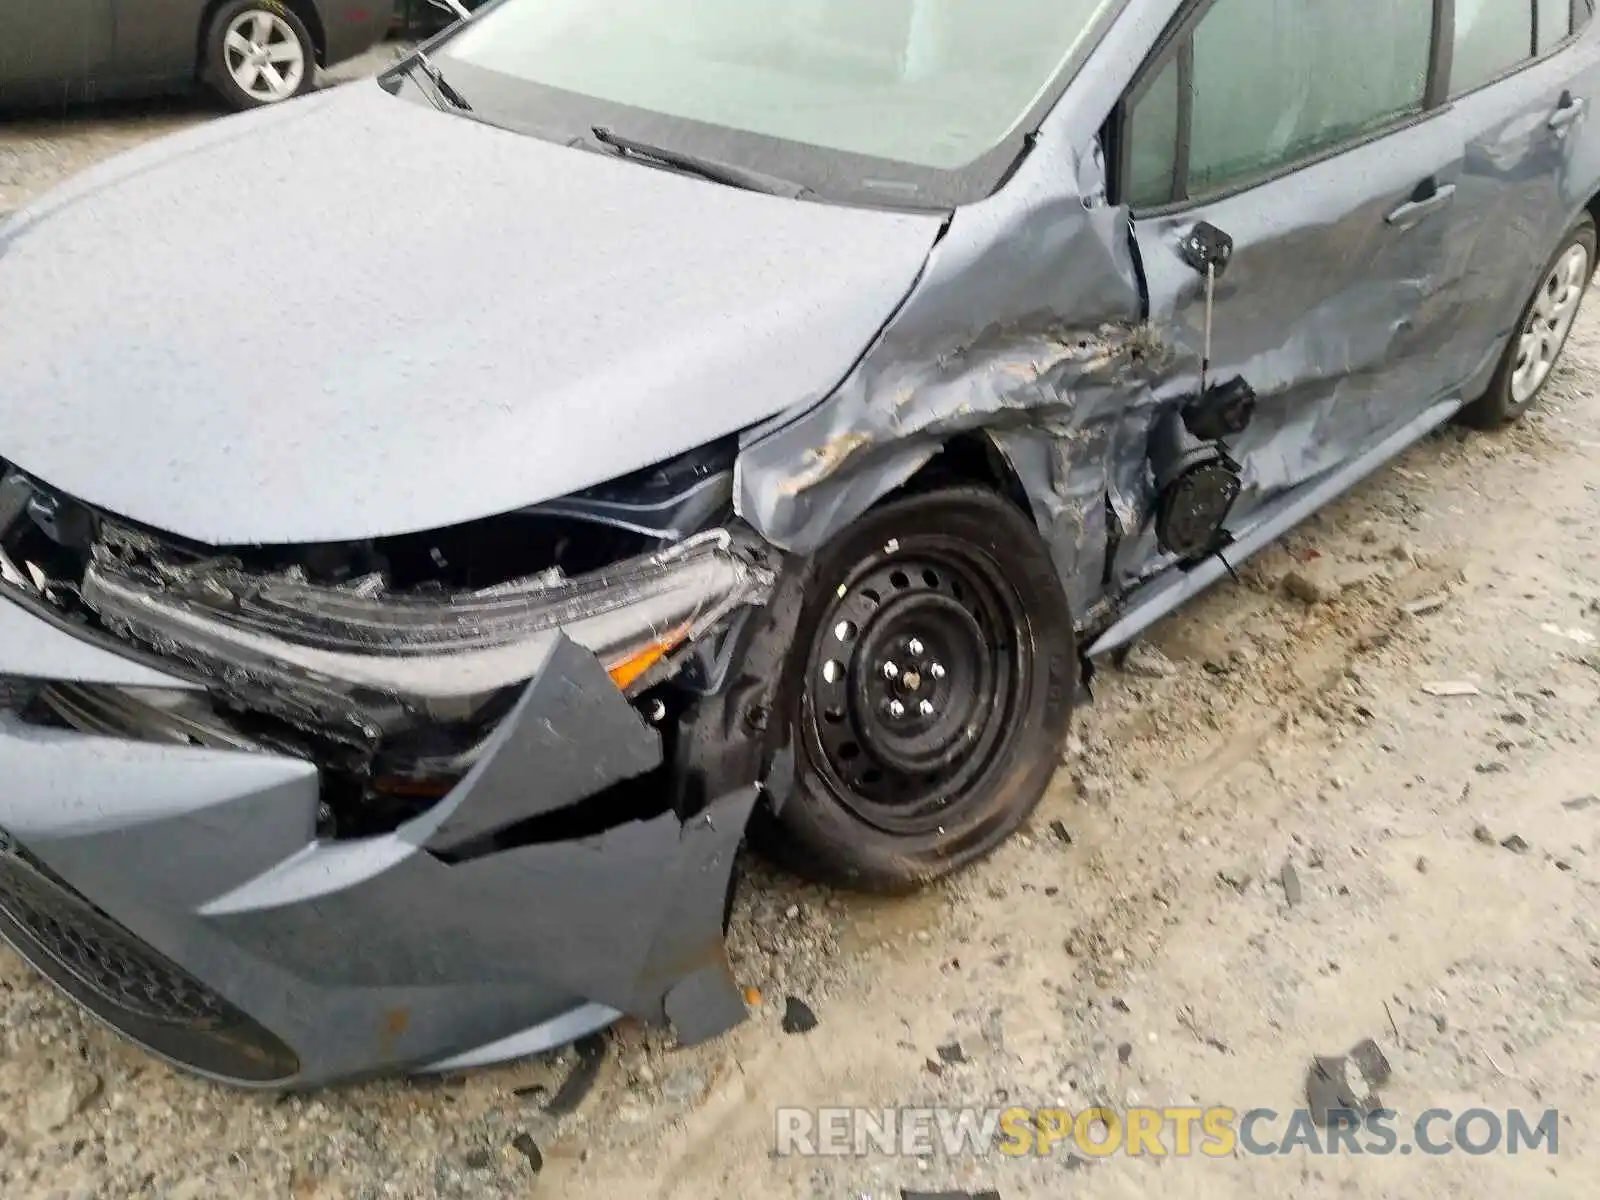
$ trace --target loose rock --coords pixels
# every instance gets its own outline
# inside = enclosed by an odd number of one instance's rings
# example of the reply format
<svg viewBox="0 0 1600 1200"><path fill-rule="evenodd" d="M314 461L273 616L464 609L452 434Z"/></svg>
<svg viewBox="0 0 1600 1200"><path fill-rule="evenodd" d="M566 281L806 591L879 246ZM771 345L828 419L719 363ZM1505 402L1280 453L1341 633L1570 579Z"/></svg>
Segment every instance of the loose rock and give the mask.
<svg viewBox="0 0 1600 1200"><path fill-rule="evenodd" d="M1341 583L1332 567L1320 560L1315 563L1306 565L1290 571L1284 578L1283 587L1287 595L1307 605L1317 605L1330 603L1339 598L1343 589Z"/></svg>
<svg viewBox="0 0 1600 1200"><path fill-rule="evenodd" d="M781 1022L781 1029L787 1034L803 1034L814 1030L818 1024L818 1020L814 1013L806 1003L794 996L786 997L785 1009Z"/></svg>
<svg viewBox="0 0 1600 1200"><path fill-rule="evenodd" d="M1153 680L1159 680L1171 678L1178 674L1178 667L1159 648L1139 642L1131 648L1122 665L1125 672L1136 677Z"/></svg>
<svg viewBox="0 0 1600 1200"><path fill-rule="evenodd" d="M517 1134L510 1142L511 1148L522 1155L526 1160L532 1172L536 1174L540 1172L544 1164L542 1152L532 1136L524 1131Z"/></svg>
<svg viewBox="0 0 1600 1200"><path fill-rule="evenodd" d="M1302 887L1297 873L1291 863L1286 862L1282 868L1281 877L1281 882L1285 895L1286 902L1292 907L1298 905L1303 897Z"/></svg>
<svg viewBox="0 0 1600 1200"><path fill-rule="evenodd" d="M1468 697L1481 695L1481 689L1476 685L1468 681L1441 681L1427 683L1422 686L1422 691L1431 696L1446 698Z"/></svg>
<svg viewBox="0 0 1600 1200"><path fill-rule="evenodd" d="M677 1103L691 1103L700 1099L708 1089L708 1082L701 1072L688 1066L671 1071L661 1084L661 1093L667 1101Z"/></svg>
<svg viewBox="0 0 1600 1200"><path fill-rule="evenodd" d="M37 1134L45 1134L59 1130L85 1109L98 1093L101 1086L100 1078L91 1072L69 1068L61 1071L42 1081L33 1089L28 1101L27 1120L29 1129Z"/></svg>
<svg viewBox="0 0 1600 1200"><path fill-rule="evenodd" d="M1445 606L1449 599L1449 594L1442 592L1426 596L1410 601L1402 606L1402 611L1413 617L1427 614L1437 611Z"/></svg>

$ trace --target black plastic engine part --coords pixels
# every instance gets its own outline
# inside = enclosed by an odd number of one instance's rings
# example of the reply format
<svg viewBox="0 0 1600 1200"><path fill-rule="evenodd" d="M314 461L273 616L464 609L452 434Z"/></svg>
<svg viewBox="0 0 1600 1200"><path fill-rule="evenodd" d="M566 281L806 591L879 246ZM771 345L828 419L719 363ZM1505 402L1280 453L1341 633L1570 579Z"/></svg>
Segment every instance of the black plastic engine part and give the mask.
<svg viewBox="0 0 1600 1200"><path fill-rule="evenodd" d="M1159 418L1151 432L1149 454L1158 492L1155 517L1157 537L1162 548L1187 563L1207 557L1227 542L1222 528L1242 487L1238 466L1217 441L1201 441L1190 432L1177 410L1170 410Z"/></svg>
<svg viewBox="0 0 1600 1200"><path fill-rule="evenodd" d="M1255 391L1243 378L1237 377L1212 385L1185 404L1182 415L1185 426L1192 435L1202 441L1218 441L1241 434L1254 416L1257 398Z"/></svg>

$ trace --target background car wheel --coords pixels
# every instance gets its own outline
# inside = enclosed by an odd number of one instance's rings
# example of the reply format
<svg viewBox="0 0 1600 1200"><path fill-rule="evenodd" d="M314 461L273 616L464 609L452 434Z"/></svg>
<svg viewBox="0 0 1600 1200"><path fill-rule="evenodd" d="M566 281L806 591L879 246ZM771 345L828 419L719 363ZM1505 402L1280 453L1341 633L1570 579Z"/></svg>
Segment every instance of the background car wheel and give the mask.
<svg viewBox="0 0 1600 1200"><path fill-rule="evenodd" d="M303 22L290 9L274 0L230 0L215 14L208 34L204 73L208 82L226 104L238 111L278 103L310 91L314 85L316 64L314 41Z"/></svg>
<svg viewBox="0 0 1600 1200"><path fill-rule="evenodd" d="M901 498L869 513L818 555L810 570L781 695L795 778L777 815L767 814L754 826L755 841L779 862L816 881L874 892L906 892L986 855L1013 833L1038 804L1059 761L1079 678L1071 614L1047 548L1027 517L1009 501L981 487L960 487Z"/></svg>
<svg viewBox="0 0 1600 1200"><path fill-rule="evenodd" d="M1467 425L1488 429L1500 427L1523 416L1544 388L1565 345L1596 267L1596 225L1586 213L1569 231L1543 271L1536 291L1528 304L1486 394L1462 410L1461 418Z"/></svg>

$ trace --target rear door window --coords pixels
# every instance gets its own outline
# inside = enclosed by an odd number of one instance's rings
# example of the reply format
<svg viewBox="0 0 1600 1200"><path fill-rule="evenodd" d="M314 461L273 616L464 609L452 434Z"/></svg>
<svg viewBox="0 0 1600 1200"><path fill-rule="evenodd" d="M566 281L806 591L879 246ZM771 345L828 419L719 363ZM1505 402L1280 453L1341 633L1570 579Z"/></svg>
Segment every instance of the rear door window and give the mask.
<svg viewBox="0 0 1600 1200"><path fill-rule="evenodd" d="M1539 55L1547 53L1572 33L1573 7L1571 0L1536 0L1536 50Z"/></svg>
<svg viewBox="0 0 1600 1200"><path fill-rule="evenodd" d="M1454 41L1450 95L1457 96L1475 90L1531 60L1534 56L1534 0L1456 0L1454 18ZM1569 29L1571 10L1569 0L1539 0L1539 8L1564 9Z"/></svg>

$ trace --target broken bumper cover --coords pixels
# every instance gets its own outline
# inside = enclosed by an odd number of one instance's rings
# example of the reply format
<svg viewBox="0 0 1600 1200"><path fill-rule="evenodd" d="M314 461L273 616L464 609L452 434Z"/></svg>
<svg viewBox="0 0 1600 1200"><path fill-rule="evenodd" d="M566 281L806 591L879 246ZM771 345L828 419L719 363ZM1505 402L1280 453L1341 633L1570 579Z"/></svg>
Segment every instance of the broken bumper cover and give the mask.
<svg viewBox="0 0 1600 1200"><path fill-rule="evenodd" d="M0 716L0 934L61 989L130 1039L196 1073L243 1086L308 1086L357 1076L471 1066L559 1045L626 1014L673 1026L683 1043L715 1036L745 1016L722 946L723 920L735 855L760 787L752 771L685 811L666 796L651 816L617 818L579 836L488 839L521 821L570 808L627 779L649 776L663 763L662 738L638 713L595 652L553 627L517 639L526 682L459 782L433 807L387 833L341 841L319 839L320 770L314 762L284 754L95 735L25 722L15 710ZM0 674L32 687L74 682L141 687L160 686L148 669L69 640L82 654L54 670L37 649L56 629L0 593Z"/></svg>

